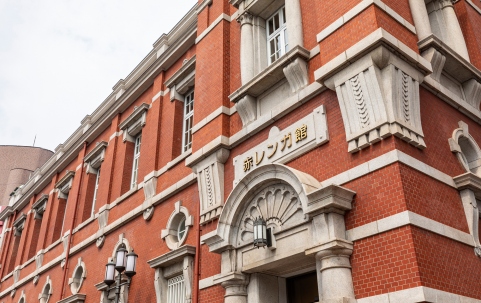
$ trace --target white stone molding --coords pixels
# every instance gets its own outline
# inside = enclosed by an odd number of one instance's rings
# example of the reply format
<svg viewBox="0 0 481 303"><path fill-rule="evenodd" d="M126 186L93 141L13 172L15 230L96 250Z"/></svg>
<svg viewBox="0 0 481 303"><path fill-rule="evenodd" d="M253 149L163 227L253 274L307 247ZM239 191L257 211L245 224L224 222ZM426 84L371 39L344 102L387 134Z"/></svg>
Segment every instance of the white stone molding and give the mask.
<svg viewBox="0 0 481 303"><path fill-rule="evenodd" d="M197 175L197 179L199 191L200 205L200 220L199 224L204 224L218 218L221 212L224 201L224 165L230 153L227 149L221 148L194 166L193 170Z"/></svg>
<svg viewBox="0 0 481 303"><path fill-rule="evenodd" d="M86 295L84 294L75 294L73 295L68 297L61 300L57 301L57 303L84 303L86 298Z"/></svg>
<svg viewBox="0 0 481 303"><path fill-rule="evenodd" d="M132 251L132 247L131 247L129 242L127 238L126 239L123 233L119 235L119 239L114 246L114 247L111 255L113 260L116 256L116 253L119 248L123 245L128 252Z"/></svg>
<svg viewBox="0 0 481 303"><path fill-rule="evenodd" d="M426 148L421 122L419 92L419 85L424 80L424 76L427 71L426 67L422 68L393 53L382 45L373 49L368 53L346 67L342 66L328 66L333 63L327 63L325 67L321 67L316 73L316 79L331 89L336 91L340 105L348 143L348 151L352 153L370 146L389 136L394 135L402 139L416 147L422 149ZM334 62L339 59L333 59Z"/></svg>
<svg viewBox="0 0 481 303"><path fill-rule="evenodd" d="M69 192L72 186L73 180L75 173L76 172L72 171L67 170L65 175L55 184L55 187L58 191L58 197L61 199L67 199L68 195Z"/></svg>
<svg viewBox="0 0 481 303"><path fill-rule="evenodd" d="M123 122L119 124L119 129L123 131L123 141L135 142L135 137L139 134L146 123L146 118L147 112L150 107L147 103L143 103L139 106L134 108L134 110Z"/></svg>
<svg viewBox="0 0 481 303"><path fill-rule="evenodd" d="M108 142L102 141L101 142L97 142L95 148L91 151L84 157L84 161L87 165L87 168L86 173L91 174L96 174L102 163L105 157L105 152L107 145L108 147Z"/></svg>
<svg viewBox="0 0 481 303"><path fill-rule="evenodd" d="M195 44L197 44L211 32L217 25L223 21L231 22L231 21L236 19L236 16L237 12L235 12L232 16L226 15L228 14L223 13L216 18L203 32L198 35L195 41ZM207 1L211 1L213 0L209 0ZM203 1L206 2L206 0Z"/></svg>
<svg viewBox="0 0 481 303"><path fill-rule="evenodd" d="M475 247L475 244L471 235L465 232L410 211L404 211L351 229L346 231L346 236L349 241L357 241L366 238L381 234L394 229L409 225L415 226L439 235L469 246Z"/></svg>
<svg viewBox="0 0 481 303"><path fill-rule="evenodd" d="M43 250L39 250L41 251L37 252L36 257L35 255L36 270L38 270L42 267L44 255L44 251Z"/></svg>
<svg viewBox="0 0 481 303"><path fill-rule="evenodd" d="M46 209L47 204L49 196L50 195L44 194L42 194L38 200L32 205L32 209L34 213L34 219L37 220L41 220Z"/></svg>
<svg viewBox="0 0 481 303"><path fill-rule="evenodd" d="M419 48L424 58L431 62L433 69L433 74L429 76L426 80L430 78L438 83L426 82L431 88L442 92L443 89L449 91L448 95L455 95L454 99L460 99L466 102L468 106L461 103L460 105L470 111L475 111L479 116L481 97L481 72L468 61L461 56L453 49L442 41L435 35L431 35L418 42Z"/></svg>
<svg viewBox="0 0 481 303"><path fill-rule="evenodd" d="M479 231L479 224L480 214L478 206L478 201L481 200L481 177L478 176L470 172L461 175L453 178L459 190L464 209L469 230L474 242L476 247L475 252L481 258L481 245Z"/></svg>
<svg viewBox="0 0 481 303"><path fill-rule="evenodd" d="M150 265L150 267L155 269L155 277L154 284L156 296L156 302L158 303L167 302L167 279L180 275L183 275L185 296L180 302L191 303L192 299L194 265L194 257L196 253L196 248L193 246L185 245L153 259L146 262Z"/></svg>
<svg viewBox="0 0 481 303"><path fill-rule="evenodd" d="M47 276L46 281L43 287L41 292L38 297L39 302L42 303L48 303L50 298L52 295L53 294L52 281L51 281L49 276Z"/></svg>
<svg viewBox="0 0 481 303"><path fill-rule="evenodd" d="M369 297L362 298L357 300L358 303L418 303L422 302L437 303L481 303L481 300L460 295L432 288L421 286L417 287L411 288Z"/></svg>
<svg viewBox="0 0 481 303"><path fill-rule="evenodd" d="M347 23L374 4L380 9L406 28L414 34L416 34L416 30L415 26L405 19L392 9L386 4L380 0L362 0L362 1L319 33L317 35L317 42L321 42ZM415 0L416 4L419 1ZM414 17L415 12L412 12ZM424 11L426 8L424 5Z"/></svg>
<svg viewBox="0 0 481 303"><path fill-rule="evenodd" d="M192 131L193 135L195 133L215 119L219 116L223 115L232 116L236 111L236 110L235 106L230 108L229 108L225 106L221 106L212 112L206 117L197 123L192 127Z"/></svg>
<svg viewBox="0 0 481 303"><path fill-rule="evenodd" d="M449 139L449 143L451 151L456 154L458 160L466 172L471 172L481 178L481 150L479 146L472 136L469 133L469 129L467 124L462 121L458 121L459 128L454 130L453 133L452 138Z"/></svg>
<svg viewBox="0 0 481 303"><path fill-rule="evenodd" d="M24 291L23 289L20 297L18 303L26 303L26 299L25 290Z"/></svg>
<svg viewBox="0 0 481 303"><path fill-rule="evenodd" d="M21 236L23 230L25 226L26 220L27 217L25 213L21 213L21 214L12 224L14 232L14 236L17 237Z"/></svg>
<svg viewBox="0 0 481 303"><path fill-rule="evenodd" d="M166 243L170 250L174 250L182 246L186 240L189 230L193 225L193 218L186 207L182 206L181 201L177 201L175 204L175 209L169 218L166 228L161 231L161 237ZM179 239L177 234L179 225L183 219L185 222L185 233L183 237Z"/></svg>
<svg viewBox="0 0 481 303"><path fill-rule="evenodd" d="M22 266L18 266L13 270L13 274L14 284L17 284L19 280L20 277L21 267Z"/></svg>
<svg viewBox="0 0 481 303"><path fill-rule="evenodd" d="M83 263L81 256L80 258L78 258L77 264L73 271L73 275L68 281L69 286L72 293L74 295L78 293L84 281L87 276L87 271L85 265L84 261Z"/></svg>
<svg viewBox="0 0 481 303"><path fill-rule="evenodd" d="M165 81L164 85L170 89L170 100L173 101L175 100L184 101L183 95L194 87L195 77L196 56L194 55L189 59L184 61L182 67L173 74L170 78Z"/></svg>
<svg viewBox="0 0 481 303"><path fill-rule="evenodd" d="M225 302L257 302L256 294L247 292L248 277L244 273L264 273L275 276L312 267L316 263L320 298L321 302L331 302L328 300L345 300L342 302L355 302L350 266L349 256L352 252L352 243L345 238L344 212L350 210L354 192L336 185L324 187L313 177L301 172L279 164L268 164L257 168L245 176L233 190L227 200L220 217L216 231L202 239L211 251L222 255L221 273L213 278L213 284L222 284L231 299L226 295ZM273 232L275 247L268 250L259 250L252 247L252 219L262 215Z"/></svg>
<svg viewBox="0 0 481 303"><path fill-rule="evenodd" d="M152 200L156 193L157 181L157 177L152 176L151 178L145 181L144 180L143 188L145 199L144 203L143 204L145 208L144 210L143 217L146 221L150 220L152 217L154 212L154 208L151 204Z"/></svg>

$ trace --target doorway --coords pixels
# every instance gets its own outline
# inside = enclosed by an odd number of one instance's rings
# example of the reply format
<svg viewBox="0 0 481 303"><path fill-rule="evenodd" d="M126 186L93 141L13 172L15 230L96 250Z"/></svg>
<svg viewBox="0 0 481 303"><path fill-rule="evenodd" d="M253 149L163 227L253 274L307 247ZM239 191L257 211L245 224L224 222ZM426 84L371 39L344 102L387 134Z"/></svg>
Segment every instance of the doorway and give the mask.
<svg viewBox="0 0 481 303"><path fill-rule="evenodd" d="M286 279L286 286L288 303L311 303L318 302L319 300L317 277L316 272L313 272L289 278Z"/></svg>

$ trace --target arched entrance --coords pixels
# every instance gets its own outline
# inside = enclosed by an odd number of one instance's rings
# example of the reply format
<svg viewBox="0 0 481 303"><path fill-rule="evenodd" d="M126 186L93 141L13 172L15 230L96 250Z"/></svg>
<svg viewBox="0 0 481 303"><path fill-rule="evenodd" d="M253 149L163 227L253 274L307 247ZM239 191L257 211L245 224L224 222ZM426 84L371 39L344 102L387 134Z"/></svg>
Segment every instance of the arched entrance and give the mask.
<svg viewBox="0 0 481 303"><path fill-rule="evenodd" d="M221 274L214 278L226 288L225 303L250 303L257 302L284 303L311 302L355 302L349 258L352 252L352 243L345 239L344 212L350 209L354 192L336 185L323 186L312 176L279 164L269 164L256 169L244 177L229 195L220 217L216 233L205 240L211 251L222 255ZM253 221L259 217L263 217L271 230L272 246L264 249L258 249L253 246ZM300 296L295 294L298 285L312 285ZM317 289L311 294L312 289L317 283Z"/></svg>

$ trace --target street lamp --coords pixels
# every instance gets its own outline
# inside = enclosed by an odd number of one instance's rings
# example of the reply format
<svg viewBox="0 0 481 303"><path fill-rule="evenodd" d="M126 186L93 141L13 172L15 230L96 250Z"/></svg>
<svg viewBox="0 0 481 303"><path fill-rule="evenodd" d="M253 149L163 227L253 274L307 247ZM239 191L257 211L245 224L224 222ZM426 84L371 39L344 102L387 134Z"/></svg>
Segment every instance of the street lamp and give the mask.
<svg viewBox="0 0 481 303"><path fill-rule="evenodd" d="M115 281L115 269L118 273L118 278L115 287L116 291L115 292L116 297L115 302L119 303L120 293L121 286L125 285L129 286L131 282L131 278L136 274L136 263L138 255L133 252L127 253L127 250L121 246L116 252L115 262L112 260L106 264L106 269L104 283L108 285L108 290L112 289L110 287ZM127 282L121 283L121 277L122 273L125 269L125 274L128 278Z"/></svg>

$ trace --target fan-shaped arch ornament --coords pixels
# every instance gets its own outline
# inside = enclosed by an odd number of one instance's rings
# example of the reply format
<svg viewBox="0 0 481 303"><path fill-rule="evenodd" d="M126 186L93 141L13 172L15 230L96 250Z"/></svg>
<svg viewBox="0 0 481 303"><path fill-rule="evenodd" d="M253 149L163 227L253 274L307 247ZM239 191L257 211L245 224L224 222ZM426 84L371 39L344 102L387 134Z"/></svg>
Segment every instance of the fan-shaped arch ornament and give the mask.
<svg viewBox="0 0 481 303"><path fill-rule="evenodd" d="M252 243L253 239L253 225L256 218L261 217L265 220L268 228L272 228L274 233L279 232L286 228L305 223L306 219L302 211L302 206L298 195L292 187L283 183L268 186L257 193L245 210L240 223L240 232L238 238L238 246Z"/></svg>

